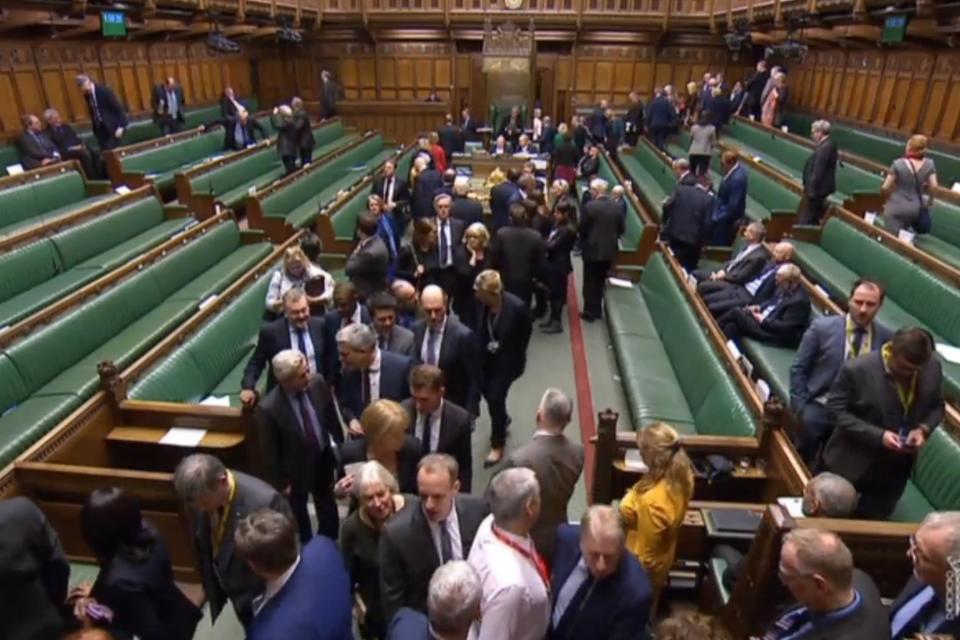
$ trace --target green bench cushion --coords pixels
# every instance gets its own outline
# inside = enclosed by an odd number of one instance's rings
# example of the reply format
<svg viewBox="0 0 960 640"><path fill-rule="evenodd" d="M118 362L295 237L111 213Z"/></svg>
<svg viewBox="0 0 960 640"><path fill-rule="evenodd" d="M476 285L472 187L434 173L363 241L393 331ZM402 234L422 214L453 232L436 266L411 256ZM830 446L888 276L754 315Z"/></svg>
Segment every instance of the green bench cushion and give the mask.
<svg viewBox="0 0 960 640"><path fill-rule="evenodd" d="M68 271L58 274L35 286L0 303L0 326L8 326L20 321L48 305L53 303L99 277L104 273L102 269L91 267L77 267Z"/></svg>
<svg viewBox="0 0 960 640"><path fill-rule="evenodd" d="M239 247L228 255L209 268L172 296L173 300L186 300L200 303L209 296L224 290L236 281L240 276L251 268L258 262L270 254L272 246L264 241Z"/></svg>
<svg viewBox="0 0 960 640"><path fill-rule="evenodd" d="M17 405L16 409L0 416L0 468L13 462L15 458L31 446L54 426L82 404L83 400L76 394L70 393L40 397L32 397Z"/></svg>
<svg viewBox="0 0 960 640"><path fill-rule="evenodd" d="M77 267L98 267L104 270L111 270L119 267L149 250L161 244L183 230L189 224L195 220L191 217L166 220L154 226L103 252L89 258L80 263Z"/></svg>

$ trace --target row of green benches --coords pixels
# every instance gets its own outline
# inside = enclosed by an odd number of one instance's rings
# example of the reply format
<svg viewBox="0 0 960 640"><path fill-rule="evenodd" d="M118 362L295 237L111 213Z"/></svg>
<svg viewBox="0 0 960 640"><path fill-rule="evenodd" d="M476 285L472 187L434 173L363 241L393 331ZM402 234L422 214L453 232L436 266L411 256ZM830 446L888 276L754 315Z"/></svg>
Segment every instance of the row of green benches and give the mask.
<svg viewBox="0 0 960 640"><path fill-rule="evenodd" d="M28 227L72 213L117 195L107 190L108 182L86 180L81 171L75 164L64 165L56 172L32 179L26 179L0 190L0 236L22 231Z"/></svg>
<svg viewBox="0 0 960 640"><path fill-rule="evenodd" d="M631 200L626 198L627 212L624 232L620 238L620 250L625 251L636 251L640 245L641 236L643 232L643 219ZM606 181L611 188L621 184L610 164L609 157L605 153L600 156L599 169L596 176ZM587 180L579 179L578 184L578 193L588 189L589 185Z"/></svg>

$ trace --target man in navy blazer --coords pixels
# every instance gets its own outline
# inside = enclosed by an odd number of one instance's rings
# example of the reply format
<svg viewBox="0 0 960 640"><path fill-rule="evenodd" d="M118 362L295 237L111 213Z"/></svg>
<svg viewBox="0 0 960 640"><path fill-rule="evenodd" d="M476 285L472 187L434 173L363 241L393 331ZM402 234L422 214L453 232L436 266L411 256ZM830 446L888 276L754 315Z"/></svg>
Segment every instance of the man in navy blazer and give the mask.
<svg viewBox="0 0 960 640"><path fill-rule="evenodd" d="M491 213L490 226L491 234L495 234L498 229L509 224L509 205L518 199L519 188L517 184L520 174L516 169L511 168L506 171L506 180L493 187L490 192L490 205Z"/></svg>
<svg viewBox="0 0 960 640"><path fill-rule="evenodd" d="M84 94L84 98L87 105L93 132L98 141L101 150L112 149L120 145L121 139L128 124L126 111L113 91L107 87L94 83L92 79L85 75L77 75L76 84Z"/></svg>
<svg viewBox="0 0 960 640"><path fill-rule="evenodd" d="M783 264L776 271L776 290L771 298L761 305L754 305L732 309L717 320L727 338L738 341L742 338L752 338L764 343L776 346L792 347L798 344L808 323L811 310L810 298L802 285L800 268L793 264Z"/></svg>
<svg viewBox="0 0 960 640"><path fill-rule="evenodd" d="M815 461L819 448L826 444L833 430L833 423L827 415L826 396L842 365L845 361L879 349L892 338L893 332L874 320L882 305L885 291L881 285L869 279L861 278L855 282L848 300L848 314L822 317L815 320L804 334L790 371L790 403L792 409L801 422L803 430L795 443L800 454L809 465Z"/></svg>
<svg viewBox="0 0 960 640"><path fill-rule="evenodd" d="M328 383L335 386L339 379L341 371L336 335L340 329L351 324L368 324L372 321L367 307L359 303L359 295L354 285L348 281L341 281L335 285L333 297L333 308L325 314L323 321L323 349L324 353L323 374Z"/></svg>
<svg viewBox="0 0 960 640"><path fill-rule="evenodd" d="M237 553L265 584L264 593L253 600L254 617L247 637L251 640L275 640L283 638L302 640L352 640L352 604L350 579L341 554L333 541L324 536L317 536L301 548L298 542L296 527L287 515L264 507L250 513L238 523L234 537Z"/></svg>
<svg viewBox="0 0 960 640"><path fill-rule="evenodd" d="M678 117L676 109L665 94L659 94L648 105L646 114L647 126L651 140L658 149L665 151L667 135L672 127L676 124Z"/></svg>
<svg viewBox="0 0 960 640"><path fill-rule="evenodd" d="M737 153L733 151L725 151L722 156L721 160L725 173L719 185L712 217L711 245L718 246L730 246L735 238L737 228L746 214L746 201L748 190L748 178L746 169L740 164Z"/></svg>
<svg viewBox="0 0 960 640"><path fill-rule="evenodd" d="M257 345L244 370L241 387L240 399L245 407L252 408L258 401L256 385L264 369L276 354L287 349L297 349L306 356L311 375L324 374L324 319L310 316L309 302L304 291L298 288L292 288L283 295L284 317L262 326L259 333ZM268 393L275 385L272 369L268 373L266 389Z"/></svg>
<svg viewBox="0 0 960 640"><path fill-rule="evenodd" d="M619 515L615 509L607 505L594 505L586 511L579 526L563 524L558 528L552 569L553 605L549 635L549 640L571 640L588 637L609 640L637 640L645 637L653 598L653 590L650 580L639 561L624 547L625 535Z"/></svg>
<svg viewBox="0 0 960 640"><path fill-rule="evenodd" d="M374 331L366 324L352 324L338 331L336 338L343 369L337 388L337 395L343 420L354 434L362 434L359 425L359 419L364 409L375 400L386 399L401 402L409 397L409 375L414 361L409 357L380 349Z"/></svg>
<svg viewBox="0 0 960 640"><path fill-rule="evenodd" d="M448 640L467 640L475 623L479 620L482 591L480 579L475 569L466 560L452 560L439 567L430 579L427 600L428 615L408 607L399 608L390 623L386 640L434 640L439 637Z"/></svg>

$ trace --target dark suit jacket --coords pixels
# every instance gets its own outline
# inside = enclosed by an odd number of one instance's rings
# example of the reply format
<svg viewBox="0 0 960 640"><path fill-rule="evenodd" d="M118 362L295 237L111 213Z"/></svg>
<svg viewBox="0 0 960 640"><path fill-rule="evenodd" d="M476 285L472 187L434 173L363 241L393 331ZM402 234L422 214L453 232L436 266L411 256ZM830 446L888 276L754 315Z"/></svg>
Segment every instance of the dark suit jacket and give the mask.
<svg viewBox="0 0 960 640"><path fill-rule="evenodd" d="M153 116L155 121L169 117L169 106L167 103L167 90L165 85L161 84L154 87L151 100L151 106L153 110ZM176 85L173 91L175 94L178 107L177 120L182 123L185 119L184 112L186 106L182 87Z"/></svg>
<svg viewBox="0 0 960 640"><path fill-rule="evenodd" d="M393 400L399 402L409 397L409 375L413 365L413 361L410 357L399 354L381 350L379 393L380 398ZM337 386L337 395L343 419L347 422L353 419L359 419L365 406L362 401L362 376L359 370L348 370L342 372L339 384Z"/></svg>
<svg viewBox="0 0 960 640"><path fill-rule="evenodd" d="M570 640L582 638L602 638L606 640L636 640L644 637L653 599L653 587L639 560L624 548L617 572L596 583L578 611L567 608L556 629L552 624L548 638L552 640ZM555 554L552 566L552 599L555 607L557 596L581 558L579 525L561 524L556 531Z"/></svg>
<svg viewBox="0 0 960 640"><path fill-rule="evenodd" d="M440 145L444 150L448 163L451 163L451 158L453 153L460 150L463 146L461 138L462 138L460 131L454 126L450 125L445 125L437 131L440 143Z"/></svg>
<svg viewBox="0 0 960 640"><path fill-rule="evenodd" d="M271 116L272 122L276 132L276 140L278 155L281 157L294 157L299 155L299 128L292 115L288 117L278 113Z"/></svg>
<svg viewBox="0 0 960 640"><path fill-rule="evenodd" d="M571 253L576 243L576 231L570 227L562 227L549 235L546 242L546 252L547 262L560 271L568 274L573 271L573 267L571 257Z"/></svg>
<svg viewBox="0 0 960 640"><path fill-rule="evenodd" d="M342 92L340 87L332 79L322 83L321 102L321 117L325 119L333 117L337 115L337 101L342 98Z"/></svg>
<svg viewBox="0 0 960 640"><path fill-rule="evenodd" d="M657 129L668 129L675 124L678 116L675 108L665 96L658 96L648 104L646 117L647 123L647 127L652 130Z"/></svg>
<svg viewBox="0 0 960 640"><path fill-rule="evenodd" d="M89 94L83 94L88 108L91 122L98 139L113 136L117 128L127 126L128 122L126 111L113 91L109 88L99 84L94 84L94 91L101 120L98 127L94 112L93 102Z"/></svg>
<svg viewBox="0 0 960 640"><path fill-rule="evenodd" d="M338 310L334 308L327 312L323 319L323 368L324 376L329 384L335 385L339 378L341 373L338 347L336 339L336 335L342 327L343 320ZM364 324L370 324L371 318L367 307L358 302L360 309L360 321Z"/></svg>
<svg viewBox="0 0 960 640"><path fill-rule="evenodd" d="M612 262L616 260L619 252L618 238L625 230L625 221L618 204L606 197L593 200L586 205L580 220L580 234L582 250L582 257L584 261L603 261Z"/></svg>
<svg viewBox="0 0 960 640"><path fill-rule="evenodd" d="M543 237L535 230L528 227L507 226L499 229L496 234L492 249L491 257L493 268L499 271L504 285L509 291L529 290L532 286L533 278L542 271L546 258L546 247Z"/></svg>
<svg viewBox="0 0 960 640"><path fill-rule="evenodd" d="M465 409L448 400L444 400L441 413L437 452L451 455L457 460L459 468L459 477L462 492L470 494L472 487L472 475L471 416ZM416 434L416 409L413 399L406 399L402 404L410 417L410 434Z"/></svg>
<svg viewBox="0 0 960 640"><path fill-rule="evenodd" d="M218 553L214 556L212 549L213 537L209 518L204 514L198 514L195 519L193 532L202 584L210 606L211 616L215 621L229 597L241 622L248 623L252 616L252 600L263 592L263 581L253 573L245 562L235 555L234 534L238 521L258 508L269 508L284 513L292 519L293 515L285 498L262 480L238 471L232 471L236 484L236 494L230 512L224 516L227 520Z"/></svg>
<svg viewBox="0 0 960 640"><path fill-rule="evenodd" d="M484 217L483 207L480 202L467 197L454 197L451 209L451 218L463 221L465 229L475 222L484 223Z"/></svg>
<svg viewBox="0 0 960 640"><path fill-rule="evenodd" d="M731 223L744 217L746 213L746 202L748 187L748 179L746 169L742 166L738 165L729 176L722 179L717 192L715 208L712 215L713 222Z"/></svg>
<svg viewBox="0 0 960 640"><path fill-rule="evenodd" d="M394 190L393 199L398 205L408 203L410 199L409 186L406 180L394 175ZM371 188L370 195L378 195L386 201L386 193L385 186L386 180L382 175L373 180Z"/></svg>
<svg viewBox="0 0 960 640"><path fill-rule="evenodd" d="M714 205L714 197L691 180L680 180L673 193L662 206L662 236L689 245L702 245L706 240Z"/></svg>
<svg viewBox="0 0 960 640"><path fill-rule="evenodd" d="M279 592L264 604L250 628L249 640L301 639L306 640L352 640L352 604L350 580L341 555L334 542L324 536L316 536L301 549L300 561L290 578Z"/></svg>
<svg viewBox="0 0 960 640"><path fill-rule="evenodd" d="M332 399L322 376L315 376L311 381L307 391L323 432L328 436L321 443L323 449L319 456L315 456L309 447L299 415L294 412L287 394L277 385L257 406L256 417L263 478L279 491L283 492L289 486L295 493L302 494L313 491L319 482L332 483L336 466L329 439L339 443L343 442L343 433L337 418Z"/></svg>
<svg viewBox="0 0 960 640"><path fill-rule="evenodd" d="M809 197L820 198L827 197L836 190L836 172L838 161L838 148L832 137L828 137L817 144L813 152L806 160L803 171L804 194Z"/></svg>
<svg viewBox="0 0 960 640"><path fill-rule="evenodd" d="M98 602L113 609L115 617L110 627L115 638L136 637L142 640L192 640L196 627L202 616L202 611L187 598L175 583L170 559L166 546L157 532L148 524L147 529L153 542L148 555L142 560L124 556L121 552L102 564L91 594Z"/></svg>
<svg viewBox="0 0 960 640"><path fill-rule="evenodd" d="M398 456L397 479L401 493L414 494L418 493L417 480L417 466L421 458L421 450L418 442L412 435L406 434L403 444ZM359 463L368 461L367 442L364 437L347 441L340 450L340 460L343 465Z"/></svg>
<svg viewBox="0 0 960 640"><path fill-rule="evenodd" d="M893 381L885 371L880 352L874 352L843 364L828 393L827 410L836 426L823 454L824 464L828 469L846 477L858 488L868 486L892 499L901 494L913 464L913 456L889 451L880 444L885 430L899 430L902 424L911 429L922 423L932 429L942 422L944 415L943 385L941 363L933 356L918 376L916 398L906 417Z"/></svg>
<svg viewBox="0 0 960 640"><path fill-rule="evenodd" d="M472 330L453 317L448 315L439 354L438 365L445 375L446 397L456 404L464 408L474 416L478 415L480 392L482 377L479 344L476 336ZM427 331L427 320L419 320L413 326L415 341L414 355L417 363L422 363L423 344Z"/></svg>
<svg viewBox="0 0 960 640"><path fill-rule="evenodd" d="M429 217L434 215L433 198L434 200L436 190L443 186L442 174L434 169L426 169L418 177L415 183L412 200L412 214L414 218Z"/></svg>
<svg viewBox="0 0 960 640"><path fill-rule="evenodd" d="M59 637L64 628L63 604L67 595L70 568L56 533L39 508L26 497L14 497L0 502L0 606L5 640L28 640Z"/></svg>
<svg viewBox="0 0 960 640"><path fill-rule="evenodd" d="M493 334L490 333L488 319L490 315L490 309L482 305L476 314L476 324L474 330L480 342L481 353L485 354L485 375L506 376L513 380L522 375L525 370L527 350L532 331L532 320L529 309L521 299L507 291L504 291L500 313L492 323ZM490 354L487 349L490 342L495 340L500 344L496 354Z"/></svg>
<svg viewBox="0 0 960 640"><path fill-rule="evenodd" d="M460 142L467 141L475 141L478 137L477 131L478 127L478 123L474 118L469 118L461 123L461 130L463 133L463 138ZM463 144L459 150L463 151Z"/></svg>
<svg viewBox="0 0 960 640"><path fill-rule="evenodd" d="M914 576L911 576L903 589L891 605L889 609L889 619L891 623L896 613L920 591L927 586ZM933 629L926 630L925 633L932 634L951 635L956 637L960 637L960 618L956 618L952 620L944 620L940 625ZM892 640L907 640L902 636L897 636ZM864 640L867 640L867 636L864 636ZM887 628L888 633L892 630Z"/></svg>
<svg viewBox="0 0 960 640"><path fill-rule="evenodd" d="M71 126L64 123L57 128L49 127L44 131L50 140L62 155L72 147L80 146L84 146L82 141Z"/></svg>
<svg viewBox="0 0 960 640"><path fill-rule="evenodd" d="M582 178L587 179L591 178L599 172L599 157L593 157L586 155L581 158L579 165L579 170Z"/></svg>
<svg viewBox="0 0 960 640"><path fill-rule="evenodd" d="M509 207L515 196L518 190L518 186L514 183L509 181L504 181L490 190L491 228L496 229L505 226L509 223Z"/></svg>
<svg viewBox="0 0 960 640"><path fill-rule="evenodd" d="M271 391L275 384L271 364L272 358L280 351L293 348L297 349L298 345L290 343L289 325L285 317L262 325L260 330L257 345L245 368L242 383L242 389L254 389L264 367L269 367L267 381L267 391ZM324 318L312 317L309 322L308 331L314 349L316 371L321 373L325 371L325 355L326 345L324 329ZM334 353L337 346L334 341Z"/></svg>
<svg viewBox="0 0 960 640"><path fill-rule="evenodd" d="M749 106L756 106L762 104L762 94L770 78L770 71L764 71L756 73L747 80L745 84L745 92L748 94Z"/></svg>
<svg viewBox="0 0 960 640"><path fill-rule="evenodd" d="M535 435L533 439L508 455L506 467L527 467L535 472L541 490L541 513L531 533L539 552L549 561L554 555L554 545L557 533L557 527L568 522L568 504L583 469L584 461L584 449L582 445L571 441L565 436Z"/></svg>
<svg viewBox="0 0 960 640"><path fill-rule="evenodd" d="M412 331L397 324L393 327L387 341L386 345L381 347L393 353L409 357L414 359L414 336Z"/></svg>
<svg viewBox="0 0 960 640"><path fill-rule="evenodd" d="M347 259L345 267L345 273L355 287L361 299L365 299L376 293L386 289L390 257L389 249L379 235L369 239L363 247L358 247Z"/></svg>
<svg viewBox="0 0 960 640"><path fill-rule="evenodd" d="M456 218L451 217L446 221L449 225L450 246L452 250L451 254L455 260L456 254L455 248L463 244L463 236L465 229L465 222ZM434 217L433 220L437 229L437 245L438 267L440 263L440 243L441 223L439 218ZM448 266L453 267L452 263Z"/></svg>
<svg viewBox="0 0 960 640"><path fill-rule="evenodd" d="M624 118L625 124L631 128L633 132L642 132L644 125L645 111L643 101L639 100L630 106Z"/></svg>
<svg viewBox="0 0 960 640"><path fill-rule="evenodd" d="M409 607L425 613L429 581L440 562L423 509L419 507L405 509L389 520L381 535L380 542L381 593L384 609L384 620L391 620L395 612L402 607ZM478 528L489 512L486 502L477 496L458 494L455 501L461 536L462 558L467 558Z"/></svg>
<svg viewBox="0 0 960 640"><path fill-rule="evenodd" d="M220 100L220 106L221 114L224 118L235 119L238 115L236 106L233 101L224 96L222 96ZM241 102L238 98L237 103Z"/></svg>
<svg viewBox="0 0 960 640"><path fill-rule="evenodd" d="M407 607L403 607L397 611L389 625L386 640L432 640L432 635L429 626L429 620L425 614Z"/></svg>
<svg viewBox="0 0 960 640"><path fill-rule="evenodd" d="M594 140L599 142L605 139L607 131L607 118L603 110L596 106L592 112L590 118L590 133Z"/></svg>
<svg viewBox="0 0 960 640"><path fill-rule="evenodd" d="M733 259L723 265L723 269L725 273L724 280L731 283L741 285L745 285L758 276L770 258L770 254L764 245L761 244L753 249L736 263ZM741 251L746 250L746 246Z"/></svg>
<svg viewBox="0 0 960 640"><path fill-rule="evenodd" d="M844 362L846 339L846 315L831 315L814 320L804 334L790 370L790 382L791 406L798 415L809 401L828 391ZM874 322L871 344L871 351L875 351L892 338L893 333L880 323Z"/></svg>
<svg viewBox="0 0 960 640"><path fill-rule="evenodd" d="M28 131L24 131L18 139L18 146L20 150L20 157L23 167L28 170L34 169L40 167L44 159L54 159L54 153L59 151L56 146L43 131L36 133L36 137Z"/></svg>
<svg viewBox="0 0 960 640"><path fill-rule="evenodd" d="M806 291L801 285L785 296L781 302L769 313L760 325L762 329L776 336L776 343L785 346L797 345L800 341L809 321L811 310L811 304ZM770 304L771 300L765 303Z"/></svg>
<svg viewBox="0 0 960 640"><path fill-rule="evenodd" d="M308 112L301 110L293 113L293 118L295 134L298 142L298 148L301 150L312 150L315 146L315 140L313 136L312 126Z"/></svg>
<svg viewBox="0 0 960 640"><path fill-rule="evenodd" d="M255 118L250 117L244 126L243 132L246 138L246 144L243 146L238 145L235 133L236 119L226 119L215 121L205 126L209 129L211 125L218 124L222 125L224 129L224 141L223 148L226 150L241 150L248 145L253 144L257 141L256 133L259 132L261 140L265 140L268 136L262 125Z"/></svg>

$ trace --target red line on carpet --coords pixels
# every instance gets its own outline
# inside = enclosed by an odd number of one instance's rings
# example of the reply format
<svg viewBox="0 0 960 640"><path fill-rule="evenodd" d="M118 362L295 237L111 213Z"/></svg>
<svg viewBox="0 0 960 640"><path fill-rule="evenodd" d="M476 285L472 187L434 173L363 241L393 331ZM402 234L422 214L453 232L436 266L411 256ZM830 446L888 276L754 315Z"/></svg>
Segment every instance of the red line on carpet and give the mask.
<svg viewBox="0 0 960 640"><path fill-rule="evenodd" d="M584 470L588 505L592 501L592 483L595 453L591 440L596 435L596 415L594 410L590 377L576 287L574 273L568 279L567 305L568 311L568 321L573 361L578 412L582 442L586 453Z"/></svg>

